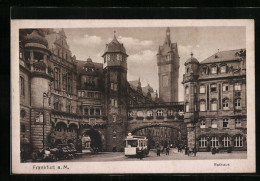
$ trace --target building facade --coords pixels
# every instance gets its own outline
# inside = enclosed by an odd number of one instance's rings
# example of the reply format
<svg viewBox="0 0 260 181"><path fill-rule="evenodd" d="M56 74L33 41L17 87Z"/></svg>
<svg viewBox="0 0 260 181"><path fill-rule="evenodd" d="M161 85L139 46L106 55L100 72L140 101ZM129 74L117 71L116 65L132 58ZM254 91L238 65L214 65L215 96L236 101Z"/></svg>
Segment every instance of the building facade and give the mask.
<svg viewBox="0 0 260 181"><path fill-rule="evenodd" d="M246 50L244 49L238 50L222 51L215 54L200 62L191 53L191 57L185 63L185 74L183 75L184 95L185 113L184 120L187 125L187 134L188 146L192 148L196 147L198 151L209 151L214 147L218 149L223 149L231 147L235 150L247 150L247 119L246 112L247 108L246 99Z"/></svg>
<svg viewBox="0 0 260 181"><path fill-rule="evenodd" d="M101 151L123 151L125 135L130 132L140 135L149 132L150 137L154 137L154 141L153 145L173 142L177 140L183 142L186 138L186 131L183 119L183 103L173 102L176 99L169 98L170 92L161 95L167 97L168 104L163 103L157 93L150 85L142 86L140 80L132 81L127 81L127 54L123 44L119 42L115 36L112 41L105 45L105 50L102 55L103 59L103 63L96 63L90 57L85 61L77 60L76 56L73 56L66 41L67 38L63 29L57 32L52 29L22 29L20 32L20 99L21 151L30 153L29 152L60 144L74 143L79 151L84 147L84 141L86 137L90 137L91 141L91 147L94 147ZM171 69L167 74L169 82L166 84L172 87L172 77L178 74ZM176 51L177 46L170 43L170 36L167 29L167 45L164 47L171 47L170 49ZM172 67L173 62L171 59L166 66ZM165 51L161 48L163 57ZM170 53L172 58L174 53ZM139 114L137 119L135 114ZM139 119L143 116L143 120Z"/></svg>

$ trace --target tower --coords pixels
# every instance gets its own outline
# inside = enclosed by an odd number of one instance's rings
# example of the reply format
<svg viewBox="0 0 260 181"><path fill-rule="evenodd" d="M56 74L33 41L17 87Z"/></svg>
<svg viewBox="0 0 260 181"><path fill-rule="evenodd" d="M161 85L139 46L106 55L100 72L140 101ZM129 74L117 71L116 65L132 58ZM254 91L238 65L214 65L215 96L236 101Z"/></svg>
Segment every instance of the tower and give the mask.
<svg viewBox="0 0 260 181"><path fill-rule="evenodd" d="M193 149L196 145L195 144L196 133L196 129L195 125L197 124L198 118L198 104L197 99L198 87L197 82L199 75L199 63L197 59L193 57L193 53L191 53L191 57L185 62L185 73L183 77L184 92L184 96L185 112L184 120L187 125L187 134L188 140L192 140L188 142L188 147Z"/></svg>
<svg viewBox="0 0 260 181"><path fill-rule="evenodd" d="M165 40L163 45L159 47L157 55L158 74L159 78L159 97L161 101L168 102L177 102L178 100L178 89L179 69L179 59L177 43L173 43L171 42L170 31L169 26L166 31L166 35Z"/></svg>
<svg viewBox="0 0 260 181"><path fill-rule="evenodd" d="M107 151L121 151L124 147L124 139L126 135L127 106L127 56L126 51L123 44L119 43L115 35L113 39L108 45L107 43L105 51L102 56L104 59L104 68L103 68L105 84L105 94L104 111L107 117L107 133L106 137L107 139L106 144Z"/></svg>

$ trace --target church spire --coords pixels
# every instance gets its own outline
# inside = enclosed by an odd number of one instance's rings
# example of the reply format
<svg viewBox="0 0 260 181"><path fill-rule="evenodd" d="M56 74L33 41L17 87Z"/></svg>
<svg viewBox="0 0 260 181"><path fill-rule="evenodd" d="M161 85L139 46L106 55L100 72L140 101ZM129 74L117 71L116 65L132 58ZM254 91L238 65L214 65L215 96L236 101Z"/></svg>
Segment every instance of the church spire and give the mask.
<svg viewBox="0 0 260 181"><path fill-rule="evenodd" d="M171 40L170 33L170 29L171 28L167 27L165 40L165 44L171 45Z"/></svg>

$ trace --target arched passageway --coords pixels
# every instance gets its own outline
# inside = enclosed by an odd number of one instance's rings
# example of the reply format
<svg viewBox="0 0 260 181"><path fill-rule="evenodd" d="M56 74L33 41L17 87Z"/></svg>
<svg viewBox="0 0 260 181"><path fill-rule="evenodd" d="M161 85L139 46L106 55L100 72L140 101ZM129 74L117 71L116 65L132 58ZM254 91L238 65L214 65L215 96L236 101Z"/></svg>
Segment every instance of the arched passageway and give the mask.
<svg viewBox="0 0 260 181"><path fill-rule="evenodd" d="M175 147L179 145L179 144L183 144L182 142L181 133L179 129L173 127L165 126L147 126L149 127L144 127L138 128L132 131L133 136L134 135L141 136L146 136L148 140L148 144L151 150L157 147L158 145L161 146L165 147L170 146Z"/></svg>
<svg viewBox="0 0 260 181"><path fill-rule="evenodd" d="M102 149L102 143L100 134L95 130L94 129L90 129L90 130L84 132L84 136L89 136L91 140L90 147L93 149L98 149L98 151L101 151Z"/></svg>

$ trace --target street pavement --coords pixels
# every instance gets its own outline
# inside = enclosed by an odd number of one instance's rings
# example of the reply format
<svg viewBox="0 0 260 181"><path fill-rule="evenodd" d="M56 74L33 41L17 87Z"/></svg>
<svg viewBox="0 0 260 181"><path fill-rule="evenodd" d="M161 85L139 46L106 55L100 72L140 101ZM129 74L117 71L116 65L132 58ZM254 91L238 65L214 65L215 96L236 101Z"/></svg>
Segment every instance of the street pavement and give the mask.
<svg viewBox="0 0 260 181"><path fill-rule="evenodd" d="M196 156L192 155L188 156L184 154L184 150L183 152L178 152L177 149L173 148L174 149L170 149L170 154L168 155L164 152L158 157L157 158L156 151L157 150L150 150L149 155L141 160L147 161L152 160L152 161L161 160L191 160L222 159L246 159L247 155L246 151L235 151L231 153L224 152L222 153L218 153L214 155L213 156L211 152L197 152ZM138 158L131 158L125 157L124 152L101 152L96 154L92 153L87 153L78 155L78 157L68 160L61 160L57 162L94 162L115 161L137 161L140 159Z"/></svg>

